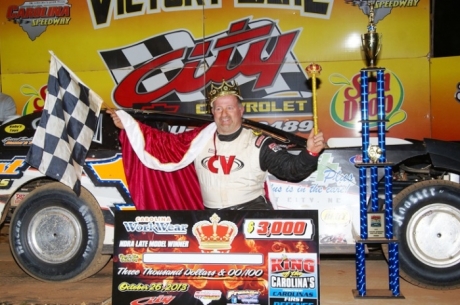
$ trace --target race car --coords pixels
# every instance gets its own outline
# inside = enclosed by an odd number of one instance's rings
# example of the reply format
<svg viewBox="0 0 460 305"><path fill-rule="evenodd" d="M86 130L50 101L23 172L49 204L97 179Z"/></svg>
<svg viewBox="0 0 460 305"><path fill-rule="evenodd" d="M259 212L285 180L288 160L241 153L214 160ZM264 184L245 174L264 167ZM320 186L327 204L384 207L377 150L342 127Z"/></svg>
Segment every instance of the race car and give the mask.
<svg viewBox="0 0 460 305"><path fill-rule="evenodd" d="M77 196L69 187L44 175L26 163L25 159L41 116L39 112L19 117L0 126L0 202L1 224L8 223L11 250L17 263L26 273L39 280L51 282L75 282L93 275L106 265L111 258L114 246L114 220L115 210L135 210L124 175L118 132L110 117L102 110L94 137L83 168L81 195ZM416 285L432 289L456 289L460 287L460 166L460 143L426 139L422 141L387 138L386 157L391 164L394 238L399 242L400 276ZM360 233L360 192L358 166L362 161L361 139L341 139L330 139L318 162L318 169L305 180L298 183L288 183L270 175L272 198L278 209L309 209L318 211L320 254L354 254L356 241ZM206 115L196 116L133 110L130 114L142 122L163 130L178 132L211 122L213 117ZM305 139L250 120L244 119L243 125L274 137L290 152L296 153L305 147ZM385 210L383 169L378 169L379 211ZM370 193L371 177L367 177L367 197ZM388 258L388 248L382 243L383 254Z"/></svg>

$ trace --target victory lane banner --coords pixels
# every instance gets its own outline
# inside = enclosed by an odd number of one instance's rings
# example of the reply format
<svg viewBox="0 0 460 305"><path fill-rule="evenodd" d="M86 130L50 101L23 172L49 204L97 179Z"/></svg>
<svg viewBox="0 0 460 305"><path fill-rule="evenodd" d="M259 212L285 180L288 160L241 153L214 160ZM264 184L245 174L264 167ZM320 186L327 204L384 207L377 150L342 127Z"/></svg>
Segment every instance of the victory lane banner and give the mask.
<svg viewBox="0 0 460 305"><path fill-rule="evenodd" d="M113 264L113 280L112 303L116 305L164 304L181 305L206 304L315 305L320 304L319 289L318 210L286 210L268 211L248 210L244 211L222 210L205 210L203 211L116 211L115 216L115 234Z"/></svg>

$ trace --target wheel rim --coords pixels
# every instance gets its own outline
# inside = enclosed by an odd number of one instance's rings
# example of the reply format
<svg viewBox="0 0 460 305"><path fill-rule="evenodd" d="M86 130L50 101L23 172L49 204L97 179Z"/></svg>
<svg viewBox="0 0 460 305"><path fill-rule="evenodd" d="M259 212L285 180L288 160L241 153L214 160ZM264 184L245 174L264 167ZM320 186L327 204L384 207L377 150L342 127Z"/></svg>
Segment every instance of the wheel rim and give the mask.
<svg viewBox="0 0 460 305"><path fill-rule="evenodd" d="M75 255L80 247L82 239L82 229L78 220L74 214L70 213L67 209L56 207L50 207L41 210L32 217L29 229L27 234L30 248L38 258L49 263L56 264L65 262Z"/></svg>
<svg viewBox="0 0 460 305"><path fill-rule="evenodd" d="M449 205L443 204L431 204L420 209L409 219L406 236L409 248L417 259L427 265L437 268L447 268L460 263L460 210L456 209Z"/></svg>

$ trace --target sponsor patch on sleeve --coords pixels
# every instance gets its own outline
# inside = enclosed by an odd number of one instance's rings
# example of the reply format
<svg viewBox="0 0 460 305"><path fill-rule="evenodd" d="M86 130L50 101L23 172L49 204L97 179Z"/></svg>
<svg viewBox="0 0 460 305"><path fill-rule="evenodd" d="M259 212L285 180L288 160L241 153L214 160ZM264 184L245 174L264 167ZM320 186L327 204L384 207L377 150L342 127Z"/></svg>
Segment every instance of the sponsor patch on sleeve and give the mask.
<svg viewBox="0 0 460 305"><path fill-rule="evenodd" d="M258 137L255 142L255 146L258 148L260 148L262 145L264 141L267 137L265 135L262 135L258 136Z"/></svg>
<svg viewBox="0 0 460 305"><path fill-rule="evenodd" d="M277 152L283 149L281 146L275 143L272 143L268 145L269 149L273 150L271 151Z"/></svg>

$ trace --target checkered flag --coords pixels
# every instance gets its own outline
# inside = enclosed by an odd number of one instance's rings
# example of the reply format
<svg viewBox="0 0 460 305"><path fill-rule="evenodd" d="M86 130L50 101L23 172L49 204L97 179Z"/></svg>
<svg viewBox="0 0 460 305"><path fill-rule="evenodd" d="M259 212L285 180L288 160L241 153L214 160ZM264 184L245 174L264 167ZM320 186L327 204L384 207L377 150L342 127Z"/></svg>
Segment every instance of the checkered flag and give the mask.
<svg viewBox="0 0 460 305"><path fill-rule="evenodd" d="M78 77L63 64L52 52L48 82L48 90L42 115L25 161L47 176L55 179L65 184L74 190L78 196L80 192L80 181L83 165L96 128L102 102L99 96L80 81Z"/></svg>

